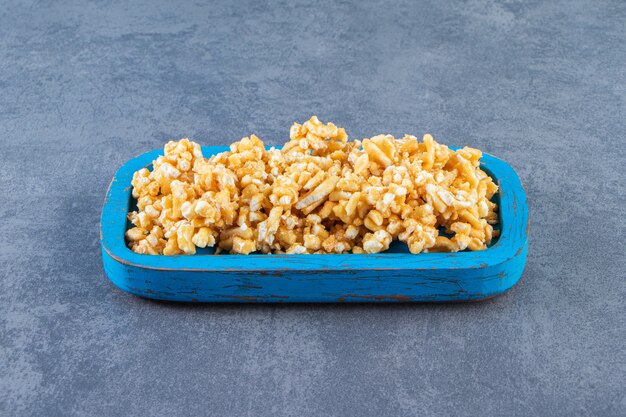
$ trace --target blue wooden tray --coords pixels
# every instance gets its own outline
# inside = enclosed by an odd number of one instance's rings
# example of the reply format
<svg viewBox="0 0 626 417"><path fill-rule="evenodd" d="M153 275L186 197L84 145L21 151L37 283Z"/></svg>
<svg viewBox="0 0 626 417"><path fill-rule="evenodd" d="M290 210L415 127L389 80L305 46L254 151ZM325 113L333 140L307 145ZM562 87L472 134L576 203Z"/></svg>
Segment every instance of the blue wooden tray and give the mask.
<svg viewBox="0 0 626 417"><path fill-rule="evenodd" d="M527 257L529 217L525 193L518 177L510 165L488 154L483 154L482 167L500 186L498 198L501 234L487 250L472 252L411 254L403 243L394 243L388 252L376 254L282 255L215 255L209 252L188 256L143 255L132 252L125 244L124 235L127 225L126 215L134 204L131 194L131 182L134 171L147 166L163 151L158 150L144 154L129 161L119 169L112 181L106 196L101 219L101 245L104 269L110 280L122 290L143 297L165 300L199 302L343 302L464 301L485 299L505 292L516 284L522 274ZM207 146L202 148L205 156L229 150L228 147Z"/></svg>

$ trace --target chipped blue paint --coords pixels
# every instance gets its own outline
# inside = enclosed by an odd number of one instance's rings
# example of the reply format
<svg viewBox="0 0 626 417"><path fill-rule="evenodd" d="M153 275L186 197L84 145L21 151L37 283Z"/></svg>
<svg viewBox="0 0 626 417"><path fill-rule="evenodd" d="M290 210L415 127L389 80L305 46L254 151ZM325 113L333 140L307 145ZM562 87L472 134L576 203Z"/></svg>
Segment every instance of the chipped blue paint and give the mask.
<svg viewBox="0 0 626 417"><path fill-rule="evenodd" d="M104 269L110 280L122 290L147 298L177 301L233 302L331 302L396 301L446 301L479 300L500 294L511 288L521 277L526 261L528 242L527 236L529 223L526 196L516 173L506 162L485 153L481 164L500 185L500 215L501 237L486 250L475 252L411 254L399 244L390 252L378 254L308 255L229 255L197 254L193 256L163 256L135 254L125 246L124 235L127 225L126 217L131 199L130 182L135 171L150 164L161 152L157 150L144 154L129 161L118 170L108 190L101 218L101 244ZM204 155L209 155L228 150L227 147L208 146L203 148Z"/></svg>

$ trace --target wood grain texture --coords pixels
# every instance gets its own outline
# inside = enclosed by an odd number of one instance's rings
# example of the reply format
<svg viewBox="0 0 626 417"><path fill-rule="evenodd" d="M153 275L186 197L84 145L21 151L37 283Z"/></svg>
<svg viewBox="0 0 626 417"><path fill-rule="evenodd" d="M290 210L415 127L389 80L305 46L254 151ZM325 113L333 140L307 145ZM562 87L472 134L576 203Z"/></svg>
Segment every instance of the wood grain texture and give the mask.
<svg viewBox="0 0 626 417"><path fill-rule="evenodd" d="M409 254L406 250L376 254L316 255L223 255L165 256L136 254L126 247L123 236L127 226L126 216L131 202L131 179L135 171L150 164L162 151L152 151L131 160L120 168L113 179L107 193L101 219L101 244L104 269L110 280L123 290L143 297L173 301L212 302L382 302L478 300L500 294L511 288L521 277L526 262L529 223L526 197L518 176L508 164L485 153L481 165L500 185L500 220L501 234L498 240L486 250L474 252ZM203 154L209 155L224 151L227 147L203 146Z"/></svg>

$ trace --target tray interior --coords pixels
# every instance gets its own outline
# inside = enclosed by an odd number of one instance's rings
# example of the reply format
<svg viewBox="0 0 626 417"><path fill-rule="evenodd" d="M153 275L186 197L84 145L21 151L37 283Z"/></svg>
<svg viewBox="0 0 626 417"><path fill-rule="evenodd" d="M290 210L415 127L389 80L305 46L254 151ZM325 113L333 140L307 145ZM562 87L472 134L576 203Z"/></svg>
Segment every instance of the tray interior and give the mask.
<svg viewBox="0 0 626 417"><path fill-rule="evenodd" d="M396 240L390 246L388 250L379 254L379 255L390 254L409 254L410 252L406 243ZM502 218L500 204L500 193L496 193L491 200L493 203L497 204L498 210L498 216L500 220L498 224L494 225L494 231L500 231L502 226ZM197 248L195 255L189 255L187 256L214 255L216 247L210 248ZM130 194L127 213L132 211L137 210L136 199ZM499 179L483 164L481 164L481 169L487 173L497 184ZM488 248L494 245L498 242L498 237L494 237L488 247ZM238 255L226 252L221 252L220 256ZM126 220L126 230L133 225L127 220ZM444 229L440 229L440 235L451 237L442 230ZM148 164L147 168L152 172L152 164ZM261 254L261 252L253 252L250 254ZM464 250L463 252L471 252L468 250Z"/></svg>

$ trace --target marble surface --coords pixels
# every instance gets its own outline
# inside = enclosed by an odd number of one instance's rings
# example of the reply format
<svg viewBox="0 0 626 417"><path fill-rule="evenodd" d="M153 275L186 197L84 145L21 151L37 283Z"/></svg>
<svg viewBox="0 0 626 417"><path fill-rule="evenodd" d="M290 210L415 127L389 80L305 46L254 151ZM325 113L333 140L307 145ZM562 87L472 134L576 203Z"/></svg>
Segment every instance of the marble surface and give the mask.
<svg viewBox="0 0 626 417"><path fill-rule="evenodd" d="M0 416L166 415L473 416L617 416L626 414L626 320L625 189L626 99L626 2L580 1L281 2L102 2L5 2L0 12ZM443 144L476 146L511 163L520 175L528 195L532 225L527 268L519 284L506 295L483 303L438 305L179 305L144 300L118 291L104 276L99 250L99 217L107 185L117 168L129 158L161 146L166 140L187 136L203 144L227 144L253 132L272 145L285 140L290 123L314 115L346 127L351 136L432 132Z"/></svg>

